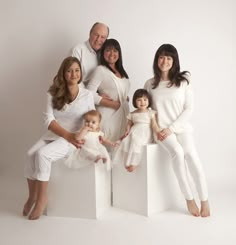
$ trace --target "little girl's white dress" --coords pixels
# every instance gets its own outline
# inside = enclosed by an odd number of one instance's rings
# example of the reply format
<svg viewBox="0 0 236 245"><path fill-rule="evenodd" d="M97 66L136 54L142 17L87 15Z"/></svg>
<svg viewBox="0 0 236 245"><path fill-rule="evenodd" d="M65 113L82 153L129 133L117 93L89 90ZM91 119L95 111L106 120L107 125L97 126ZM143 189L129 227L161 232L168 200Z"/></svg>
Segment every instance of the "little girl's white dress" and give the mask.
<svg viewBox="0 0 236 245"><path fill-rule="evenodd" d="M143 146L153 142L153 134L151 126L151 121L153 117L155 117L156 112L154 110L150 109L146 112L142 112L138 113L138 112L129 113L127 117L127 118L133 122L133 124L128 135L123 139L115 152L114 152L112 160L114 164L123 163L126 167L131 165L136 166L140 164L141 162L143 150Z"/></svg>
<svg viewBox="0 0 236 245"><path fill-rule="evenodd" d="M68 158L64 162L67 167L76 169L84 167L89 165L90 164L99 164L94 162L96 161L96 160L99 155L104 158L106 158L106 162L105 163L107 167L107 171L111 169L111 160L106 148L100 142L99 138L100 136L104 137L104 133L100 131L96 132L87 132L87 133L84 138L85 142L81 147L82 148L78 148L78 149L73 146L73 148L70 153ZM101 161L103 160L99 160L99 162Z"/></svg>

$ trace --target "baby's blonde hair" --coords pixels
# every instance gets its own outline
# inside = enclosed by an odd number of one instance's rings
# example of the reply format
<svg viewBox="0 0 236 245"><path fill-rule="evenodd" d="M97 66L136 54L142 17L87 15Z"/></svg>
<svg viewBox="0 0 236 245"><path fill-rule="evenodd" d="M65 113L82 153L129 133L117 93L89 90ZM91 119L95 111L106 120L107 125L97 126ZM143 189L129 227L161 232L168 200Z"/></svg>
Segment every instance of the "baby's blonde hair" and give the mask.
<svg viewBox="0 0 236 245"><path fill-rule="evenodd" d="M83 119L86 119L87 116L95 116L99 118L99 122L101 122L102 117L100 112L95 110L91 110L87 112L83 115Z"/></svg>

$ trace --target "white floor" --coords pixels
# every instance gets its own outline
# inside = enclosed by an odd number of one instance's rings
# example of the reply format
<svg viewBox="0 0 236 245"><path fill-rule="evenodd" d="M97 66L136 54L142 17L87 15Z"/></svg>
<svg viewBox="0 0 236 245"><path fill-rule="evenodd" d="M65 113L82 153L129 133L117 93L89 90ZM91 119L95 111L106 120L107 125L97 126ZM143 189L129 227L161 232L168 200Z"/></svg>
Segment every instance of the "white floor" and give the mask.
<svg viewBox="0 0 236 245"><path fill-rule="evenodd" d="M94 220L71 218L66 218L42 216L40 220L34 221L30 221L20 215L23 204L23 198L17 201L9 195L5 200L0 200L0 244L4 245L27 244L33 245L52 244L61 244L102 245L133 245L152 245L156 244L165 245L185 245L189 244L193 245L197 244L210 245L236 245L236 201L235 194L233 189L226 188L224 189L211 192L211 200L212 216L209 218L196 218L191 216L185 211L185 207L178 210L171 210L157 214L151 217L147 217L112 208L106 212L102 218L98 220Z"/></svg>

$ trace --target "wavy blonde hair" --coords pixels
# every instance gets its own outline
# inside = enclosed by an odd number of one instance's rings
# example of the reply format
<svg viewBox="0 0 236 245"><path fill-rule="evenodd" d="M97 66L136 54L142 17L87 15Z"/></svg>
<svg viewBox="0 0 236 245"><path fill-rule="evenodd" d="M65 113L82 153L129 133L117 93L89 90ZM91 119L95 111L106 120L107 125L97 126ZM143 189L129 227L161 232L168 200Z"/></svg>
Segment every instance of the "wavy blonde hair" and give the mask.
<svg viewBox="0 0 236 245"><path fill-rule="evenodd" d="M66 104L70 103L72 100L71 96L68 89L67 82L65 78L65 72L70 68L73 63L77 63L79 65L80 71L81 73L81 66L80 61L75 57L71 57L71 56L64 59L56 75L53 80L53 84L50 87L48 91L52 96L52 105L54 109L61 110L64 106ZM81 82L82 78L82 73L80 79L78 82L78 84Z"/></svg>

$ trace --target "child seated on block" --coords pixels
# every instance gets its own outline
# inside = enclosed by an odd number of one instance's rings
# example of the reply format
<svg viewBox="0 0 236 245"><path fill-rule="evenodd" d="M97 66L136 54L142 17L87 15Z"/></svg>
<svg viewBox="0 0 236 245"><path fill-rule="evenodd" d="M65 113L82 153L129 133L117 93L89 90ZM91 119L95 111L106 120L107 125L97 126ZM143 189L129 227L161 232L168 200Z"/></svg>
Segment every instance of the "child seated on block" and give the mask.
<svg viewBox="0 0 236 245"><path fill-rule="evenodd" d="M148 93L145 89L139 89L134 92L133 98L133 106L137 109L127 115L128 120L126 132L120 141L120 145L114 155L113 159L114 163L119 162L124 163L126 169L130 172L134 171L136 167L140 164L142 156L143 150L143 146L153 142L153 132L155 136L160 130L158 126L156 116L157 112L150 108L151 104L151 99Z"/></svg>
<svg viewBox="0 0 236 245"><path fill-rule="evenodd" d="M111 146L116 146L117 144L109 141L104 137L104 133L100 131L101 113L95 110L91 110L85 113L83 117L84 121L84 125L77 134L77 140L79 141L84 140L84 144L79 148L74 147L70 155L65 161L65 165L70 168L79 168L84 167L92 163L92 162L97 163L100 161L107 165L107 170L111 170L111 162L110 157L107 150L104 145Z"/></svg>

